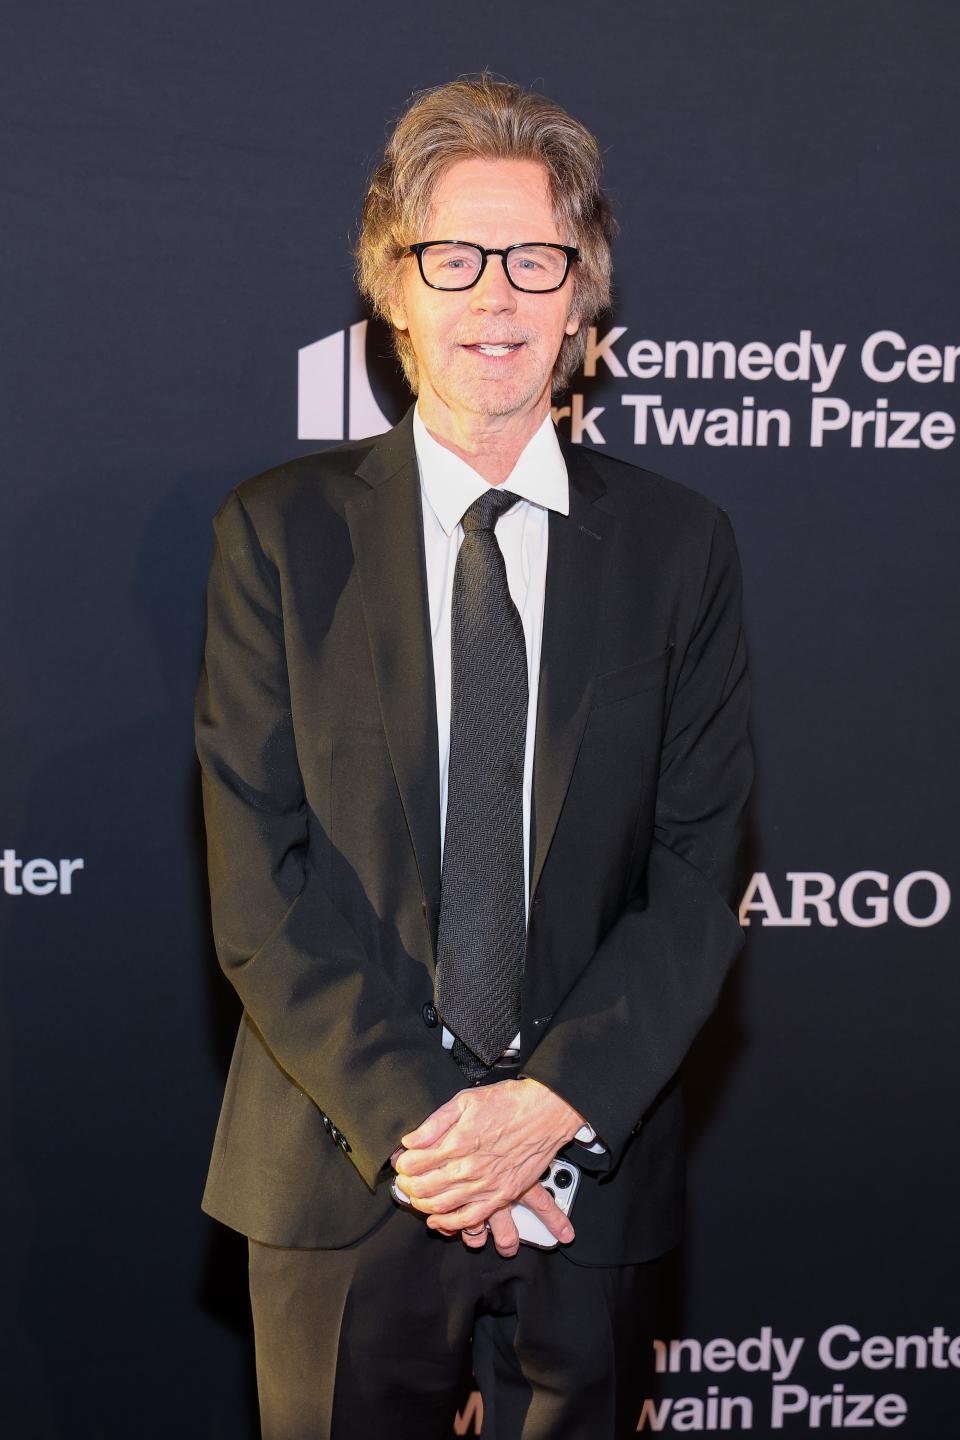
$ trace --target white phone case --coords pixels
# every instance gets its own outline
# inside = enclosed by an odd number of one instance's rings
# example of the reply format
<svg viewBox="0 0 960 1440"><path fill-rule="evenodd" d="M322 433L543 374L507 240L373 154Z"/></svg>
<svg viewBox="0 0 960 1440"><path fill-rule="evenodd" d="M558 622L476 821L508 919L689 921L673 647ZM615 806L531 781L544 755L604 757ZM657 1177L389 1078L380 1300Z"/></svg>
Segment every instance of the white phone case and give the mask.
<svg viewBox="0 0 960 1440"><path fill-rule="evenodd" d="M554 1159L541 1179L541 1183L550 1193L561 1211L569 1217L580 1182L580 1169L567 1160ZM556 1248L559 1242L537 1215L520 1202L511 1206L511 1213L518 1230L521 1242L545 1249Z"/></svg>

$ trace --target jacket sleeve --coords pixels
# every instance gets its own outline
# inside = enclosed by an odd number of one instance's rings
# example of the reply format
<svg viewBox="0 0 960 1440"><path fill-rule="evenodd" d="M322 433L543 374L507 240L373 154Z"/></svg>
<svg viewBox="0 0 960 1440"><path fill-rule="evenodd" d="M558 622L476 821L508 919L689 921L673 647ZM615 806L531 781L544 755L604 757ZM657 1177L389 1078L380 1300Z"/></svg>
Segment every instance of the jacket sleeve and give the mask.
<svg viewBox="0 0 960 1440"><path fill-rule="evenodd" d="M461 1074L381 967L370 961L355 931L328 897L310 851L308 806L297 756L286 667L279 575L264 553L241 498L233 490L214 517L215 545L209 577L206 644L195 704L196 747L201 767L213 933L218 960L268 1049L287 1075L326 1113L344 1138L343 1147L371 1190L399 1139L460 1088Z"/></svg>
<svg viewBox="0 0 960 1440"><path fill-rule="evenodd" d="M753 778L753 758L748 732L749 687L741 619L741 575L734 534L724 511L717 510L696 617L687 642L664 730L652 840L643 886L623 909L555 1013L522 1072L553 1088L590 1121L608 1152L595 1155L576 1145L572 1157L596 1171L613 1168L646 1110L678 1069L687 1050L715 1004L727 973L744 941L735 910L745 806Z"/></svg>

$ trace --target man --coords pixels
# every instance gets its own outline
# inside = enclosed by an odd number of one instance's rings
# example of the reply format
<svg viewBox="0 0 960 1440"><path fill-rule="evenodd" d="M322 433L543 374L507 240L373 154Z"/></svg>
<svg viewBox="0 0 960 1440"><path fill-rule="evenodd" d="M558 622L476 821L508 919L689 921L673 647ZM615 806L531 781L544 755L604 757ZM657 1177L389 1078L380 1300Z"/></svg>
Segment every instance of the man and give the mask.
<svg viewBox="0 0 960 1440"><path fill-rule="evenodd" d="M557 439L549 405L582 360L585 328L608 300L612 226L595 139L552 101L482 75L423 93L399 121L367 194L357 255L362 290L391 324L417 403L389 434L298 458L235 488L217 512L206 651L196 707L217 957L245 1005L202 1206L247 1236L264 1437L447 1436L471 1345L488 1440L597 1440L636 1429L631 1392L651 1261L677 1242L682 1194L678 1068L742 942L733 910L741 819L752 776L737 553L726 514L685 487ZM540 1181L558 1154L581 1170L569 1220ZM543 1249L518 1242L516 1202L537 1214L558 1244Z"/></svg>

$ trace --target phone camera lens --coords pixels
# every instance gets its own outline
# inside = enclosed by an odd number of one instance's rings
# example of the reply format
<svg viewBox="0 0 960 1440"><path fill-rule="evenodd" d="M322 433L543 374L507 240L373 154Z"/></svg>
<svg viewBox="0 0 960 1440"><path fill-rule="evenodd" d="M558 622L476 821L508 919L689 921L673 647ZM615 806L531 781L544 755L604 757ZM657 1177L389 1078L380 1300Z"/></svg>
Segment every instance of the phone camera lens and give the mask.
<svg viewBox="0 0 960 1440"><path fill-rule="evenodd" d="M554 1182L558 1188L564 1189L569 1187L572 1182L572 1175L569 1170L561 1168L556 1171L554 1177Z"/></svg>

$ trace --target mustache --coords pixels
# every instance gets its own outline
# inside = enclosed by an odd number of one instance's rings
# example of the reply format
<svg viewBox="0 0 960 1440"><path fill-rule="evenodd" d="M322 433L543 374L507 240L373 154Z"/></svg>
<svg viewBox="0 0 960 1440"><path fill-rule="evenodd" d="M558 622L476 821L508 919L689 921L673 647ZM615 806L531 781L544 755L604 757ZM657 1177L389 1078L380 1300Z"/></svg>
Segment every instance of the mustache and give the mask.
<svg viewBox="0 0 960 1440"><path fill-rule="evenodd" d="M483 344L487 345L528 343L536 337L531 332L515 332L507 336L500 335L493 337L455 337L453 343L461 345L478 345Z"/></svg>

